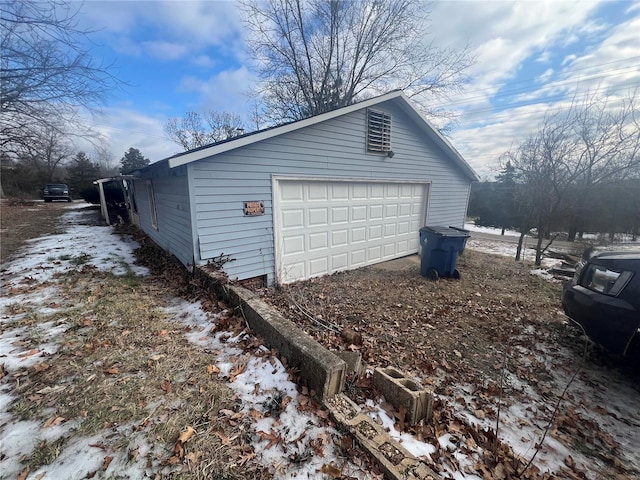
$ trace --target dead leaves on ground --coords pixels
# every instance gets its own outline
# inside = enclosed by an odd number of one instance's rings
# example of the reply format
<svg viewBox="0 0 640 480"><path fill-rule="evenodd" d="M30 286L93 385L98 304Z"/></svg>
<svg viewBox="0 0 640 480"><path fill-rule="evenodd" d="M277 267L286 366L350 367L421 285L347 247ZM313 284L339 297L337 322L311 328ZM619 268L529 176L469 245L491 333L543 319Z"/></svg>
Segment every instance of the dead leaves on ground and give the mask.
<svg viewBox="0 0 640 480"><path fill-rule="evenodd" d="M192 426L188 426L186 429L181 432L172 450L172 455L162 463L168 465L174 465L182 462L185 457L186 452L185 451L184 446L188 441L196 432ZM192 454L191 458L194 458Z"/></svg>

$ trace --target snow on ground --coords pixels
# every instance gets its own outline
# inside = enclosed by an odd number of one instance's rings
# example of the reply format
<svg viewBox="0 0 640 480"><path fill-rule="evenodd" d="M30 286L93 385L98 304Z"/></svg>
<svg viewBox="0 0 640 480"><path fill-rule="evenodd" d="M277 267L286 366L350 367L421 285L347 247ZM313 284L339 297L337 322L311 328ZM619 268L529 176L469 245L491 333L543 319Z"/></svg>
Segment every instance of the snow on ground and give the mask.
<svg viewBox="0 0 640 480"><path fill-rule="evenodd" d="M466 244L466 248L487 253L515 258L517 245L512 238L505 238L505 240L498 240L478 239L473 237L468 239ZM633 241L629 235L616 235L616 243L600 246L597 250L636 250L640 251L640 240ZM549 273L550 269L561 267L562 261L554 258L543 257L540 268L531 269L530 273L541 277L550 281L559 281L553 274ZM524 261L535 262L535 247L536 239L526 235L524 239L520 258ZM465 223L464 228L471 231L499 235L501 234L501 230L496 228L476 226L470 223ZM584 240L595 241L599 239L602 240L602 235L598 234L585 234ZM517 232L508 230L504 232L506 237L517 237L521 234Z"/></svg>
<svg viewBox="0 0 640 480"><path fill-rule="evenodd" d="M317 478L322 465L331 464L341 467L343 474L365 479L379 478L337 456L332 439L341 434L325 425L312 408L302 412L299 407L309 399L299 394L281 362L271 356L265 346L263 356L253 356L234 346L241 339L232 337L228 331L211 334L216 318L203 311L199 303L191 303L175 298L169 300L167 311L177 321L192 327L186 334L189 340L200 347L217 353L217 364L221 377L229 377L238 357L242 356L247 368L229 383L242 400L244 412L251 413L255 451L259 460L279 472L276 478ZM53 280L46 288L36 288L33 292L0 300L0 320L5 330L0 337L0 357L8 374L38 364L55 352L62 341L66 327L64 320L33 327L17 325L23 315L16 306L34 306L45 315L59 299L55 281L60 275L87 265L118 275L147 275L148 269L134 265L136 242L114 235L111 227L91 225L95 211L87 211L85 203L74 203L61 219L61 232L31 240L19 258L4 266L1 287L4 292L17 287L26 280L39 284ZM11 393L11 384L1 383L0 391L0 478L16 478L23 468L20 459L31 454L43 440L52 441L65 435L73 435L74 421L45 428L39 422L18 420L9 411L10 404L17 398ZM107 430L91 438L73 437L53 463L28 474L28 479L52 478L69 480L84 478L87 473L98 470L104 461L105 452L97 447L111 432ZM150 475L139 462L129 462L126 449L109 453L113 458L108 468L112 478L145 478ZM126 431L131 444L137 444L141 456L152 449L141 432L132 425L125 425L118 428ZM38 333L43 342L34 349L21 346L21 338L35 336L26 329L47 329ZM267 415L266 409L270 401L288 402L278 419ZM315 446L324 452L324 456L311 455L309 460L294 463L297 458L306 458ZM281 441L270 447L270 435L280 436Z"/></svg>
<svg viewBox="0 0 640 480"><path fill-rule="evenodd" d="M501 235L502 231L500 229L492 227L488 227L478 226L472 223L464 223L464 229L476 232L493 234L497 235ZM512 236L519 237L520 233L516 231L506 229L504 235L508 236Z"/></svg>

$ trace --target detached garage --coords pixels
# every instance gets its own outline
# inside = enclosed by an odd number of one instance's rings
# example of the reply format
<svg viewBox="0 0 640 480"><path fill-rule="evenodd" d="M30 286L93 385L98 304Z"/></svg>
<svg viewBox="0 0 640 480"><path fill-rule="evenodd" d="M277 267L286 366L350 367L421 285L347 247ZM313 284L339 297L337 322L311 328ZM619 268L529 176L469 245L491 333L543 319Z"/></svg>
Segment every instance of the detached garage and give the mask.
<svg viewBox="0 0 640 480"><path fill-rule="evenodd" d="M427 224L463 226L471 184L478 177L456 150L415 109L402 92L394 92L304 120L245 135L168 158L139 171L129 182L131 216L154 241L175 255L187 266L202 265L223 257L230 259L223 267L231 279L265 278L268 283L285 283L360 267L416 253L419 249L419 229Z"/></svg>

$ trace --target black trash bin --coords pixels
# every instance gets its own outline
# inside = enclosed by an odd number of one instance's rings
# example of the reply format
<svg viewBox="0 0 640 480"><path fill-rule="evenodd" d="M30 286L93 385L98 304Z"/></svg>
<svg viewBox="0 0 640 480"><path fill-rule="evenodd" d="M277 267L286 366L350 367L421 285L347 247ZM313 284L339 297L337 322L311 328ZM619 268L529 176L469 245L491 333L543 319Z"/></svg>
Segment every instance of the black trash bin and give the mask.
<svg viewBox="0 0 640 480"><path fill-rule="evenodd" d="M463 252L466 242L470 235L468 231L454 227L432 226L427 226L420 229L420 243L422 248L421 265L421 275L436 281L440 277L448 277L459 279L460 274L456 267L458 255Z"/></svg>

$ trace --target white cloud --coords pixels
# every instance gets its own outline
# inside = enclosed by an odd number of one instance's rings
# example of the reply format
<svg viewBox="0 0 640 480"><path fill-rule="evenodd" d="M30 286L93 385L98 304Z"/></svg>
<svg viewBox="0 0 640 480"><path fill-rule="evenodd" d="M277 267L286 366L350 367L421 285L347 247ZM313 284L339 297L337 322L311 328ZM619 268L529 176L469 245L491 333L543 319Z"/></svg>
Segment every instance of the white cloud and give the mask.
<svg viewBox="0 0 640 480"><path fill-rule="evenodd" d="M236 69L223 71L207 79L203 79L192 76L187 76L183 78L178 88L179 91L188 92L198 92L201 97L201 101L200 110L206 110L210 109L222 111L229 111L244 116L247 112L249 107L246 96L250 87L256 80L255 75L249 71L247 67L244 66Z"/></svg>
<svg viewBox="0 0 640 480"><path fill-rule="evenodd" d="M198 55L191 58L190 62L194 65L198 67L205 68L211 68L216 65L216 61L207 55Z"/></svg>
<svg viewBox="0 0 640 480"><path fill-rule="evenodd" d="M238 57L243 55L242 24L236 2L219 1L124 1L120 2L108 1L91 1L86 3L82 10L82 21L90 27L99 29L98 35L111 45L123 45L128 48L119 48L120 52L137 56L143 52L135 46L141 43L146 44L145 52L157 58L167 55L167 59L176 59L187 51L193 53L215 47L225 55ZM140 42L141 35L149 37Z"/></svg>
<svg viewBox="0 0 640 480"><path fill-rule="evenodd" d="M145 157L149 158L153 162L163 159L182 150L179 146L167 139L164 133L164 128L167 118L163 116L151 116L143 114L130 106L121 106L104 109L102 115L92 118L87 117L86 122L94 130L98 132L108 149L118 161L130 147L138 148ZM78 142L78 149L88 152L93 151L93 146L88 142Z"/></svg>
<svg viewBox="0 0 640 480"><path fill-rule="evenodd" d="M187 54L189 49L186 45L178 43L163 41L144 41L142 45L144 52L151 57L163 60L176 60L182 58Z"/></svg>

